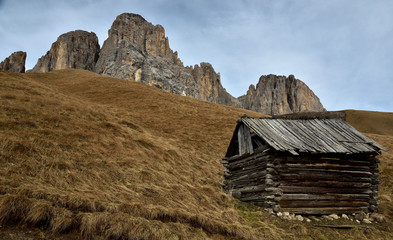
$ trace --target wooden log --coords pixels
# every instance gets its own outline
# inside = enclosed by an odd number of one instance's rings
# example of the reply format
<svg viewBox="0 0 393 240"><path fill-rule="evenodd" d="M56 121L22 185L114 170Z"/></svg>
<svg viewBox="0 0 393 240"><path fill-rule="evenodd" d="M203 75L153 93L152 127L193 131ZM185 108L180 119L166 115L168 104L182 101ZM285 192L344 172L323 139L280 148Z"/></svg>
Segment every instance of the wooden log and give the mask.
<svg viewBox="0 0 393 240"><path fill-rule="evenodd" d="M331 181L295 181L297 180L290 181L286 181L282 180L280 181L281 185L280 186L290 187L291 186L312 187L325 187L346 188L368 188L372 190L372 184L370 183L349 182Z"/></svg>
<svg viewBox="0 0 393 240"><path fill-rule="evenodd" d="M238 198L242 201L246 202L251 201L258 201L256 200L262 201L266 201L268 199L272 200L273 199L276 197L274 195L260 194L256 194L258 195L254 195L245 197L240 196L242 197Z"/></svg>
<svg viewBox="0 0 393 240"><path fill-rule="evenodd" d="M243 193L258 192L263 191L267 188L271 186L270 185L262 184L261 185L251 186L249 186L237 189L237 191L241 192L243 195Z"/></svg>
<svg viewBox="0 0 393 240"><path fill-rule="evenodd" d="M340 176L342 175L354 177L371 177L374 175L369 172L351 171L338 170L326 169L318 169L298 168L288 168L280 167L276 170L280 173L295 173L300 175L303 174L305 175L310 174L326 174Z"/></svg>
<svg viewBox="0 0 393 240"><path fill-rule="evenodd" d="M268 162L268 157L264 156L265 157L261 157L254 159L252 159L247 162L243 163L237 163L229 164L225 167L229 170L232 171L240 171L245 168L254 168L257 166L266 166Z"/></svg>
<svg viewBox="0 0 393 240"><path fill-rule="evenodd" d="M262 178L266 176L267 175L267 171L266 170L264 171L253 172L249 173L234 177L235 178L231 178L227 179L230 180L234 183L241 180L245 180L245 179L251 182L253 180L258 178Z"/></svg>
<svg viewBox="0 0 393 240"><path fill-rule="evenodd" d="M227 181L226 184L228 189L237 189L246 187L252 185L258 185L265 184L265 180L262 179L258 179L251 182L248 180L238 181L234 183L230 181Z"/></svg>
<svg viewBox="0 0 393 240"><path fill-rule="evenodd" d="M371 172L370 168L368 166L364 166L344 165L328 163L281 163L280 167L284 168L285 169L303 169L301 168L310 169L322 169L341 170L358 171L362 171Z"/></svg>
<svg viewBox="0 0 393 240"><path fill-rule="evenodd" d="M228 171L224 173L225 178L226 177L235 178L240 177L245 175L249 175L258 172L263 171L267 171L266 168L267 167L260 167L253 169L249 169L234 171Z"/></svg>
<svg viewBox="0 0 393 240"><path fill-rule="evenodd" d="M336 214L350 213L361 212L368 212L368 208L366 207L326 207L322 208L280 208L280 211L284 212L288 212L296 214L309 214L314 215L331 214L335 213Z"/></svg>
<svg viewBox="0 0 393 240"><path fill-rule="evenodd" d="M242 166L245 165L249 165L256 161L257 162L261 160L262 159L267 159L272 157L268 155L262 152L263 153L254 154L250 156L245 155L243 158L240 158L240 157L234 160L230 161L228 161L228 166L232 168L236 167L238 165ZM265 158L262 158L263 157Z"/></svg>
<svg viewBox="0 0 393 240"><path fill-rule="evenodd" d="M371 197L367 194L308 194L303 193L299 194L284 194L280 197L282 201L289 200L308 200L313 199L311 200L330 201L344 201L348 200L355 201L368 201Z"/></svg>
<svg viewBox="0 0 393 240"><path fill-rule="evenodd" d="M365 177L358 177L345 175L335 174L331 174L311 173L306 174L304 173L300 174L290 173L279 173L280 179L287 180L294 180L305 181L307 180L312 181L325 180L332 181L353 182L372 182L371 178Z"/></svg>
<svg viewBox="0 0 393 240"><path fill-rule="evenodd" d="M281 186L280 184L279 188L285 193L317 193L315 194L321 193L319 194L328 193L351 193L368 194L372 191L368 188L349 188L321 187L313 187L293 186Z"/></svg>
<svg viewBox="0 0 393 240"><path fill-rule="evenodd" d="M246 166L237 168L234 170L228 169L228 171L229 173L234 175L236 174L240 174L244 172L251 171L255 171L262 170L267 168L267 166L266 162L258 162L253 165Z"/></svg>
<svg viewBox="0 0 393 240"><path fill-rule="evenodd" d="M280 157L279 159L281 164L290 163L295 163L310 164L321 163L334 164L343 165L362 166L372 166L373 164L372 162L366 161L347 160L343 160L338 158L334 159L312 158L302 157L295 158L291 157Z"/></svg>
<svg viewBox="0 0 393 240"><path fill-rule="evenodd" d="M261 154L262 155L267 155L270 149L271 148L267 146L265 147L254 150L254 153L252 154L247 153L242 155L237 155L224 159L229 162L229 163L241 160L246 159L250 157L252 157L250 158L256 157Z"/></svg>
<svg viewBox="0 0 393 240"><path fill-rule="evenodd" d="M284 200L279 200L279 205L284 208L305 208L314 207L312 208L318 207L322 207L320 208L327 207L369 207L369 203L365 201L322 201L316 200L302 201L290 200L292 201Z"/></svg>
<svg viewBox="0 0 393 240"><path fill-rule="evenodd" d="M269 157L270 156L264 155L255 157L251 158L244 159L246 160L244 161L239 161L231 163L230 162L227 166L226 164L226 168L232 171L244 168L245 167L252 166L256 164L263 163L267 164Z"/></svg>

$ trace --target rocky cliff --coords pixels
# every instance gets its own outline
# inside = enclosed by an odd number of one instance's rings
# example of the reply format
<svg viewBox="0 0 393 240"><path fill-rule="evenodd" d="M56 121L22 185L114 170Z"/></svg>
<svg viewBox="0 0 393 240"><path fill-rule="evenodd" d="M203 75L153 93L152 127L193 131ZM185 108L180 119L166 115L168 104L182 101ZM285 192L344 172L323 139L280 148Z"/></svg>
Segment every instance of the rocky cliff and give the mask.
<svg viewBox="0 0 393 240"><path fill-rule="evenodd" d="M5 71L15 72L19 73L23 73L25 72L25 68L26 52L20 51L13 53L3 61L0 64L0 70Z"/></svg>
<svg viewBox="0 0 393 240"><path fill-rule="evenodd" d="M47 72L60 69L72 68L83 69L93 71L99 55L100 48L97 36L92 31L91 33L80 30L76 30L63 34L58 37L57 41L53 43L50 50L42 57L38 61L32 70L34 72Z"/></svg>
<svg viewBox="0 0 393 240"><path fill-rule="evenodd" d="M321 104L319 99L307 85L301 81L297 79L291 74L289 77L272 75L268 75L266 76L261 76L256 87L254 85L250 85L249 89L246 94L238 98L242 104L243 108L267 114L274 115L301 112L309 112L313 111L317 112L326 111Z"/></svg>
<svg viewBox="0 0 393 240"><path fill-rule="evenodd" d="M108 37L105 41L101 50L100 55L95 68L95 72L105 75L134 81L157 87L169 92L192 97L203 100L221 104L232 105L238 105L237 99L228 94L221 84L220 79L220 75L216 73L211 65L207 63L202 63L193 67L184 67L177 54L170 48L168 39L165 35L165 31L163 27L159 25L154 25L147 21L142 16L135 14L125 13L118 16L112 25L108 32Z"/></svg>

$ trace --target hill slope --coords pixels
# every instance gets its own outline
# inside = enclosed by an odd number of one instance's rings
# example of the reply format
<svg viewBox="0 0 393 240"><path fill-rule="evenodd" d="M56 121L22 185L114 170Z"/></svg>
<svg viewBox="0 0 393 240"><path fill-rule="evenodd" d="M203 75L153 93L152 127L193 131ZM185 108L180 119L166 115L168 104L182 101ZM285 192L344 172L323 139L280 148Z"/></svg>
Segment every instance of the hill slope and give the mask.
<svg viewBox="0 0 393 240"><path fill-rule="evenodd" d="M392 208L388 197L392 195L391 177L393 158L390 153L383 154L381 160L382 180L381 193L386 196L381 205L381 211L387 215L388 222L369 229L359 227L346 231L316 228L310 223L287 222L273 217L253 206L242 204L223 193L220 186L222 171L220 160L224 154L238 118L244 114L256 117L261 114L248 111L201 101L168 93L142 84L113 78L103 77L87 71L70 69L45 73L35 73L21 74L0 72L0 223L7 226L20 223L43 229L42 234L67 239L67 231L72 238L117 239L209 239L260 239L266 237L270 239L280 239L312 237L347 239L392 238ZM393 136L373 135L385 147L392 149Z"/></svg>
<svg viewBox="0 0 393 240"><path fill-rule="evenodd" d="M364 133L371 133L383 135L388 135L393 136L393 113L383 112L366 111L350 110L345 110L346 116L346 121L353 125L355 128Z"/></svg>

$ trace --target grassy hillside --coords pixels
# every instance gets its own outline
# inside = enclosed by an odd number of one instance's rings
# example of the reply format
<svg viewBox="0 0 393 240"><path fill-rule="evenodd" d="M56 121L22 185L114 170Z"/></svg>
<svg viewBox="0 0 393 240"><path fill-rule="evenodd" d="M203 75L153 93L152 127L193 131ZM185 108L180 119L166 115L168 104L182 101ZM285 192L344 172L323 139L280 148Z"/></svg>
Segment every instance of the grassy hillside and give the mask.
<svg viewBox="0 0 393 240"><path fill-rule="evenodd" d="M104 77L83 70L63 70L49 73L37 73L17 74L0 72L0 222L3 233L19 231L28 235L26 228L35 229L32 234L37 237L55 237L63 239L85 238L90 239L299 239L309 238L330 239L380 239L393 238L392 225L393 208L391 203L393 175L393 156L390 152L382 154L381 161L382 178L381 191L381 210L388 218L388 222L365 227L361 225L349 230L328 229L315 227L312 223L288 222L269 215L261 209L241 203L223 193L220 186L222 171L220 160L224 155L237 119L244 114L257 117L262 115L252 112L200 101L186 97L170 94L149 86L117 79ZM387 148L392 149L393 135L369 134Z"/></svg>
<svg viewBox="0 0 393 240"><path fill-rule="evenodd" d="M371 133L383 135L388 135L393 136L393 113L367 111L349 110L345 110L346 117L346 121L353 125L356 129L364 133Z"/></svg>

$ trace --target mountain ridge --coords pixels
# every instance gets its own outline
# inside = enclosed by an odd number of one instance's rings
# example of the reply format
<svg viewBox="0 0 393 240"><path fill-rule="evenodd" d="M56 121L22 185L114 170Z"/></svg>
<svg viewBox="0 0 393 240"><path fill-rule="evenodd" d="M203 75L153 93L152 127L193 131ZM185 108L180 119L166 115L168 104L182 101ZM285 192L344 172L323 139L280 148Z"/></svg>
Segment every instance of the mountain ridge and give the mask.
<svg viewBox="0 0 393 240"><path fill-rule="evenodd" d="M193 66L184 66L177 53L170 48L168 39L165 35L165 30L160 24L154 25L147 21L140 15L131 13L124 13L117 16L108 32L108 36L101 49L94 44L86 44L86 38L90 42L95 42L96 36L91 33L85 32L81 40L74 40L75 31L61 35L48 52L51 57L44 57L38 60L32 72L44 72L48 70L62 69L70 67L91 70L100 74L139 82L162 89L169 92L211 102L248 109L268 114L283 114L301 111L324 111L323 107L319 100L306 84L297 84L296 92L290 93L294 96L288 96L289 92L275 90L275 94L282 95L277 98L268 97L270 92L259 90L258 98L249 96L236 98L229 94L222 85L220 74L216 72L211 64L202 62ZM76 57L81 60L74 61L70 56L78 55L68 49L74 49L89 56L96 56L99 50L99 57L89 61L89 67L83 65L86 57ZM272 107L268 110L262 105L272 104L279 107ZM59 46L71 46L61 51ZM292 78L288 77L283 80L287 82ZM50 65L50 59L54 59L54 63ZM281 80L280 75L274 79ZM52 66L52 68L44 67L39 66ZM94 62L94 68L90 67Z"/></svg>

